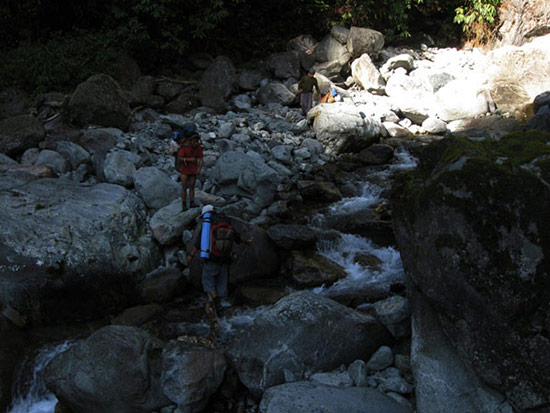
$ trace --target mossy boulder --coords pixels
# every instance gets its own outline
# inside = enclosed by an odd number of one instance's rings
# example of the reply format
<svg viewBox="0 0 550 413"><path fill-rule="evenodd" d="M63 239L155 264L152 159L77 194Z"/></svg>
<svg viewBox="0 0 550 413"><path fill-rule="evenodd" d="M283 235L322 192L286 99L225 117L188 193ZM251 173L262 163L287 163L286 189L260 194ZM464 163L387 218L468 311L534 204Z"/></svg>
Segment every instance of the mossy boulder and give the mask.
<svg viewBox="0 0 550 413"><path fill-rule="evenodd" d="M97 74L89 78L78 86L71 96L68 109L71 120L76 124L80 126L93 125L118 128L126 131L130 123L130 118L131 112L127 97L119 85L114 79L107 75L101 74Z"/></svg>
<svg viewBox="0 0 550 413"><path fill-rule="evenodd" d="M395 235L402 258L410 291L416 291L430 302L438 313L440 324L466 363L470 364L483 381L507 396L509 402L520 411L549 405L550 378L546 373L550 367L549 351L550 305L550 133L532 131L506 135L498 141L450 137L430 145L421 153L419 168L397 176L392 192L392 208Z"/></svg>

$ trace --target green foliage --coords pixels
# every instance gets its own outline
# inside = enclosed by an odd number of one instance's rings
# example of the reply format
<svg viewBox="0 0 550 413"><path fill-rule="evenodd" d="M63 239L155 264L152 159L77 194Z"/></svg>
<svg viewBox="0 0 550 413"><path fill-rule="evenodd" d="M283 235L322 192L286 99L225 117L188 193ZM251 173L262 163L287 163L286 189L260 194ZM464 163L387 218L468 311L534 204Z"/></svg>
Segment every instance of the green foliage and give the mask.
<svg viewBox="0 0 550 413"><path fill-rule="evenodd" d="M466 38L475 44L486 44L492 40L494 36L493 34L496 29L496 24L498 20L498 9L503 0L468 0L467 4L455 9L456 14L454 20L454 22L462 25L463 31L466 35Z"/></svg>
<svg viewBox="0 0 550 413"><path fill-rule="evenodd" d="M15 84L37 93L55 90L62 91L71 89L77 84L83 81L96 72L109 73L109 68L115 55L115 51L107 36L83 31L76 31L68 35L64 33L55 33L46 43L26 42L16 48L5 50L1 53L0 68L0 77L3 86Z"/></svg>
<svg viewBox="0 0 550 413"><path fill-rule="evenodd" d="M454 20L456 23L463 24L466 31L468 26L476 22L482 22L484 21L490 24L495 23L497 17L498 7L502 2L502 0L469 0L467 5L462 6L455 9L456 13Z"/></svg>

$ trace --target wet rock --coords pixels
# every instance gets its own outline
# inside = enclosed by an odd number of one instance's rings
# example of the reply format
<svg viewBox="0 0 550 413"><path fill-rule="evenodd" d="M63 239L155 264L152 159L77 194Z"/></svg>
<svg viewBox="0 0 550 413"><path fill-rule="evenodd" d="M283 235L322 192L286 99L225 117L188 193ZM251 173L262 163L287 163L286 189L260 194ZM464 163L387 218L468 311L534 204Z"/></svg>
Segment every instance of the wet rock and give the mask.
<svg viewBox="0 0 550 413"><path fill-rule="evenodd" d="M66 405L72 409L81 412L113 411L130 413L149 412L171 403L163 393L160 378L160 358L161 344L143 331L133 327L119 326L108 326L97 331L85 340L76 344L50 361L45 372L45 380L48 387Z"/></svg>
<svg viewBox="0 0 550 413"><path fill-rule="evenodd" d="M163 393L173 402L178 404L178 409L185 409L191 412L201 412L211 396L222 383L227 365L223 352L218 349L209 349L201 346L184 343L172 340L164 347L162 355L162 370L161 384Z"/></svg>
<svg viewBox="0 0 550 413"><path fill-rule="evenodd" d="M539 235L550 231L549 222L544 217L550 201L546 180L548 169L544 160L549 155L547 134L534 132L507 134L499 140L478 142L465 138L447 138L432 145L429 157L421 156L420 169L397 178L392 190L392 210L395 231L407 276L418 289L415 293L435 303L442 328L458 348L468 347L475 360L460 351L465 363L472 363L477 375L507 397L516 409L528 409L546 403L550 381L535 372L548 368L546 353L550 343L540 335L547 319L547 267L549 247L545 239ZM527 222L521 219L526 213L531 217ZM494 164L494 155L501 160ZM427 223L437 222L436 227ZM514 322L519 316L521 323Z"/></svg>
<svg viewBox="0 0 550 413"><path fill-rule="evenodd" d="M406 298L397 295L388 298L385 300L376 302L374 305L377 317L380 321L392 334L396 338L402 338L410 335L410 309Z"/></svg>
<svg viewBox="0 0 550 413"><path fill-rule="evenodd" d="M228 345L228 354L235 366L241 380L253 394L260 394L268 388L284 381L283 370L288 370L300 376L309 369L317 370L329 370L357 359L365 359L388 339L387 334L374 319L356 312L333 301L309 292L304 291L291 294L281 299L276 305L259 315L246 330L239 333Z"/></svg>
<svg viewBox="0 0 550 413"><path fill-rule="evenodd" d="M323 285L330 285L339 280L346 277L346 272L341 266L326 258L316 253L304 253L300 251L292 251L291 276L292 280L299 285L305 287L315 287Z"/></svg>

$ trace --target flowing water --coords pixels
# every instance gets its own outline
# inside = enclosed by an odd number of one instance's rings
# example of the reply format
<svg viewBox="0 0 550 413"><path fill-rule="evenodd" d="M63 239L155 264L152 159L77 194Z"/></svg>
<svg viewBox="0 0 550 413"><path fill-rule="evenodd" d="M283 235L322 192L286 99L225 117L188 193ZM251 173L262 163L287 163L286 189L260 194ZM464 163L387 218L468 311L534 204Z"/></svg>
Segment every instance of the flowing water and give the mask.
<svg viewBox="0 0 550 413"><path fill-rule="evenodd" d="M60 344L49 344L43 347L27 366L24 365L16 388L14 392L13 405L9 413L53 413L57 400L56 398L47 388L44 381L44 370L47 364L56 356L69 348L77 342L71 342L67 341ZM28 379L23 377L30 372Z"/></svg>
<svg viewBox="0 0 550 413"><path fill-rule="evenodd" d="M370 240L357 235L342 233L337 241L322 240L317 245L319 253L343 267L347 276L329 287L323 286L313 289L315 293L327 295L340 291L359 289L371 283L389 283L402 280L403 272L401 261L398 251L391 246L381 247ZM357 196L345 198L331 205L326 209L325 216L321 215L312 218L312 224L323 228L326 216L350 215L359 211L367 211L373 209L383 201L381 197L385 186L397 172L414 168L417 162L405 149L396 149L394 162L383 169L374 169L363 177L364 181L359 183L361 190ZM21 379L15 392L13 408L8 413L53 413L57 399L45 386L43 376L45 367L52 358L69 348L73 343L66 342L58 345L48 345L41 349L28 370L32 371L32 376L28 382ZM225 340L244 328L269 307L264 306L255 308L236 308L227 316L220 319L221 332ZM208 328L207 323L180 323L178 329L188 334L206 335ZM364 267L355 260L359 255L368 255L376 257L380 264L372 268Z"/></svg>

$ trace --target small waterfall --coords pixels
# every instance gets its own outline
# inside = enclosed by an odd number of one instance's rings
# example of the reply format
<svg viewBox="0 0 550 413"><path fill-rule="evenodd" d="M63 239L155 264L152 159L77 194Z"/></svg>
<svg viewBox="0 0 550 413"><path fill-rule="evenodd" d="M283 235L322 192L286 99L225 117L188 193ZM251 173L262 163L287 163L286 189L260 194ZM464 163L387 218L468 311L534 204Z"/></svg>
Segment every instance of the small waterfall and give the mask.
<svg viewBox="0 0 550 413"><path fill-rule="evenodd" d="M77 342L71 342L67 341L61 344L47 345L39 350L35 358L28 363L23 364L32 371L28 378L22 378L17 381L17 387L14 392L13 405L9 413L53 413L57 402L56 398L47 388L44 381L44 370L48 363L56 356L69 348ZM21 376L30 373L22 370Z"/></svg>

